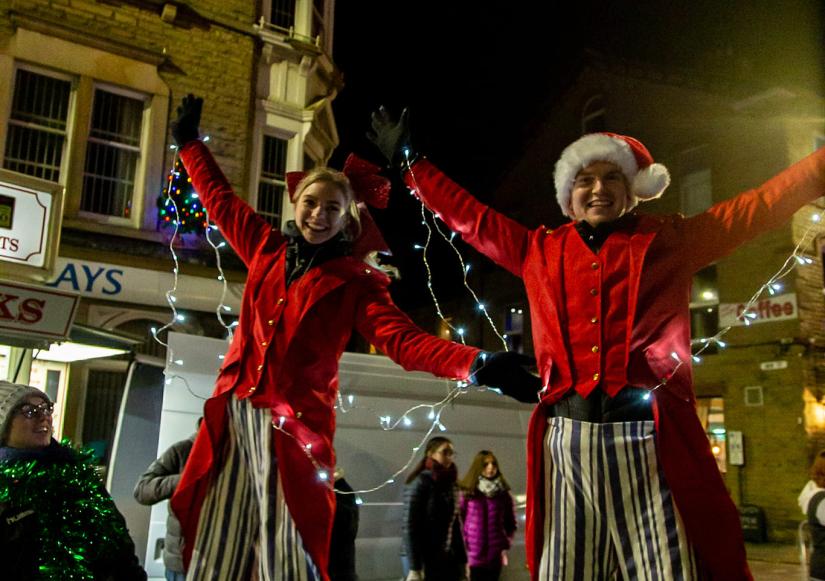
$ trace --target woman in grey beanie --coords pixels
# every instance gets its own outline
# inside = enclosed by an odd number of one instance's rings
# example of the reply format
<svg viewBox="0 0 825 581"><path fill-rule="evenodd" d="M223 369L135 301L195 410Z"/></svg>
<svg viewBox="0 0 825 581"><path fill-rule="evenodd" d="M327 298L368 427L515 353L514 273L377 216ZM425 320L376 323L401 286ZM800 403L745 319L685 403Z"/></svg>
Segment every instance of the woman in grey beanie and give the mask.
<svg viewBox="0 0 825 581"><path fill-rule="evenodd" d="M16 580L77 578L100 580L146 580L146 574L140 567L124 520L97 474L90 454L79 452L53 439L52 415L54 406L46 394L31 386L0 381L0 560L4 565L4 579Z"/></svg>

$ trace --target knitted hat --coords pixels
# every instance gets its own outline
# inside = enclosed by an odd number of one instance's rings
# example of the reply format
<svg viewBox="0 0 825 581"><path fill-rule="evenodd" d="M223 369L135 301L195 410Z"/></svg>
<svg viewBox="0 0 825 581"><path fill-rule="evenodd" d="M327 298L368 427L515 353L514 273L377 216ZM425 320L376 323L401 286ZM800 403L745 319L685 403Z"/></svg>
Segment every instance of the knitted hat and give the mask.
<svg viewBox="0 0 825 581"><path fill-rule="evenodd" d="M670 183L670 174L665 166L655 163L647 148L639 141L631 137L612 133L605 132L585 135L567 147L563 152L555 167L554 176L557 200L564 214L570 218L569 209L572 189L576 177L580 171L592 163L600 161L611 162L618 166L627 178L630 185L631 198L628 211L640 202L659 198Z"/></svg>
<svg viewBox="0 0 825 581"><path fill-rule="evenodd" d="M27 385L10 383L6 381L0 381L0 445L5 445L8 430L11 423L12 411L26 398L30 396L37 396L42 398L46 401L51 401L45 393L38 389Z"/></svg>

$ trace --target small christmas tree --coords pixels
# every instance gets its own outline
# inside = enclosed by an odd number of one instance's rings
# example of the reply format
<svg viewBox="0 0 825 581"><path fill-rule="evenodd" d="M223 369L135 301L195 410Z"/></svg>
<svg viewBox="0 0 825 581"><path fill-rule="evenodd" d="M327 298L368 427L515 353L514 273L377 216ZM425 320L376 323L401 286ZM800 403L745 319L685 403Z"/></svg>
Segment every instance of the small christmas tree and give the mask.
<svg viewBox="0 0 825 581"><path fill-rule="evenodd" d="M191 233L202 234L208 226L208 218L197 194L194 190L189 176L180 160L176 159L174 169L169 175L165 187L157 201L158 213L158 222L160 226L174 228L176 219L175 206L177 206L178 232L183 233Z"/></svg>

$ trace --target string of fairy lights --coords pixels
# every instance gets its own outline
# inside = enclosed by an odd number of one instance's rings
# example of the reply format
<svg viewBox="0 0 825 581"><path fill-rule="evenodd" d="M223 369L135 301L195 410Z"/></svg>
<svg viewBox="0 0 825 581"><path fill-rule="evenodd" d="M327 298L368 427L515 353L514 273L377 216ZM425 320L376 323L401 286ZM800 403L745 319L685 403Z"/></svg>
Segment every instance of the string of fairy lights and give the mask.
<svg viewBox="0 0 825 581"><path fill-rule="evenodd" d="M378 414L378 422L383 431L392 431L399 427L410 428L413 424L412 415L419 410L428 410L427 417L431 422L422 439L412 450L408 461L381 484L369 488L352 491L338 491L339 493L359 495L377 491L394 483L396 478L410 467L416 455L433 432L448 430L441 419L443 411L457 398L465 392L473 378L468 376L467 380L457 382L439 402L417 404L404 411L394 422L392 415ZM162 206L172 210L165 220L174 230L169 242L169 248L174 262L172 286L165 294L172 313L171 320L161 327L151 329L152 337L167 349L167 360L170 366L182 367L185 361L177 358L168 344L159 337L161 333L186 320L177 310L176 295L179 281L180 263L175 246L182 220L178 205L171 195L174 191L171 183L181 175L177 168L180 161L177 147L170 146L175 151ZM214 243L210 234L219 228L208 221L208 215L204 207L205 237L215 254L219 280L222 284L222 291L215 317L228 333L228 341L232 340L233 328L237 326L237 321L227 325L222 315L232 309L224 303L228 289L227 280L221 264L220 249L225 246L225 242ZM334 487L330 479L330 470L319 462L312 453L311 444L303 444L297 437L284 427L286 418L281 415L277 420L273 417L272 426L297 444L316 470L320 481ZM189 393L199 399L206 399L193 390L184 376L176 373L169 373L167 368L165 384L170 385L177 380L181 381ZM452 245L461 262L465 275L465 284L477 301L477 296L467 284L466 276L469 266L465 266L459 250ZM343 396L339 390L337 409L344 413L348 412L343 403ZM505 339L501 337L485 309L481 309L497 334L506 345ZM351 410L356 398L350 393L347 397ZM464 329L454 329L463 341ZM432 289L432 279L430 274L428 285ZM193 197L198 197L197 192L191 192ZM433 300L439 305L433 292ZM440 234L445 235L435 226Z"/></svg>
<svg viewBox="0 0 825 581"><path fill-rule="evenodd" d="M382 413L377 413L379 426L385 431L413 427L413 415L424 409L430 423L420 440L413 448L405 464L377 485L353 491L335 491L342 494L356 494L356 502L361 503L359 495L375 492L395 483L397 478L408 470L427 441L436 430L443 432L448 430L442 421L442 412L466 392L473 381L472 376L455 384L442 399L434 403L421 403L414 405L395 417ZM438 316L464 343L465 328L454 325L444 314L433 288L432 270L427 257L434 230L448 243L457 257L463 273L463 283L493 331L507 351L507 339L498 330L485 303L481 301L468 282L469 265L453 242L456 232L447 233L438 224L439 216L421 203L422 224L426 227L426 237L423 245L415 244L414 248L422 250L422 257L427 273L427 286ZM781 281L797 267L813 264L814 260L803 252L825 215L825 209L814 213L799 242L780 268L753 294L737 317L746 327L759 317L754 307L764 294L774 295L782 289ZM171 289L165 293L172 312L172 318L166 325L152 332L154 339L169 349L167 345L157 335L184 320L175 306L179 267L179 261L174 249L175 238L178 234L179 218L176 203L172 202L176 225L169 247L174 261L174 281ZM331 467L326 467L313 456L311 445L301 442L297 436L285 428L287 417L279 416L272 419L272 427L295 442L315 468L320 482L334 490L334 484L331 478ZM215 315L232 340L232 330L238 323L226 324L221 315L232 310L224 302L227 291L227 281L221 265L220 250L226 242L215 244L209 234L218 227L209 223L205 230L206 239L215 253L219 279L224 285ZM698 340L699 348L691 354L692 361L699 365L702 353L713 345L724 348L728 345L722 338L733 328L727 325L714 335ZM369 407L357 406L354 393L345 395L339 390L335 408L346 415L356 407L372 412L377 411ZM670 354L675 363L670 373L643 395L648 400L655 391L665 386L685 362L675 351ZM409 191L414 196L419 188L409 157L409 151L405 151L406 164L413 186ZM195 395L182 375L167 376L167 386L176 378L183 379L188 390ZM183 365L182 361L175 359L170 350L167 358L171 364ZM494 388L479 388L484 391L500 392ZM171 180L175 170L174 165L170 175ZM175 162L179 159L176 151Z"/></svg>

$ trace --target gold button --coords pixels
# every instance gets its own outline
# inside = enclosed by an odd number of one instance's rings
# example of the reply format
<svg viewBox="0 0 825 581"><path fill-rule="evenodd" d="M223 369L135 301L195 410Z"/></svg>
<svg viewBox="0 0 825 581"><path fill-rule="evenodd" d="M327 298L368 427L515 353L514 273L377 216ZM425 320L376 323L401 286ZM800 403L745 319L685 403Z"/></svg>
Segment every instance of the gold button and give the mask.
<svg viewBox="0 0 825 581"><path fill-rule="evenodd" d="M369 274L373 271L372 270L368 268L363 271L367 274Z"/></svg>
<svg viewBox="0 0 825 581"><path fill-rule="evenodd" d="M590 294L594 296L596 296L598 293L598 289L594 288L593 287L590 291Z"/></svg>
<svg viewBox="0 0 825 581"><path fill-rule="evenodd" d="M256 386L251 386L248 391L250 393L254 393L256 389Z"/></svg>
<svg viewBox="0 0 825 581"><path fill-rule="evenodd" d="M268 344L267 341L263 340L265 341L261 341L261 346L266 346Z"/></svg>
<svg viewBox="0 0 825 581"><path fill-rule="evenodd" d="M277 302L278 304L282 304L284 302L284 298L282 297L280 298L279 298Z"/></svg>
<svg viewBox="0 0 825 581"><path fill-rule="evenodd" d="M548 235L552 233L553 231L553 229L546 229L545 234Z"/></svg>
<svg viewBox="0 0 825 581"><path fill-rule="evenodd" d="M598 262L595 262L591 263L591 267L594 271L595 270L599 268L599 266Z"/></svg>
<svg viewBox="0 0 825 581"><path fill-rule="evenodd" d="M590 320L591 323L593 324L597 324L599 321L598 317L592 317Z"/></svg>
<svg viewBox="0 0 825 581"><path fill-rule="evenodd" d="M257 370L260 371L263 369L263 365L262 364L257 366Z"/></svg>
<svg viewBox="0 0 825 581"><path fill-rule="evenodd" d="M301 418L303 414L301 414L303 413L299 411L295 413L296 417L297 418Z"/></svg>
<svg viewBox="0 0 825 581"><path fill-rule="evenodd" d="M600 375L599 373L595 373L593 376L593 381L598 381L600 377Z"/></svg>
<svg viewBox="0 0 825 581"><path fill-rule="evenodd" d="M274 324L274 320L271 320L271 319L267 321L267 323L269 326L273 326Z"/></svg>
<svg viewBox="0 0 825 581"><path fill-rule="evenodd" d="M591 349L592 352L594 353L598 353L599 351L599 347L597 346L593 346Z"/></svg>

